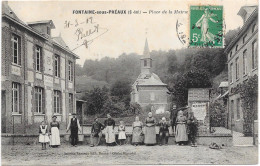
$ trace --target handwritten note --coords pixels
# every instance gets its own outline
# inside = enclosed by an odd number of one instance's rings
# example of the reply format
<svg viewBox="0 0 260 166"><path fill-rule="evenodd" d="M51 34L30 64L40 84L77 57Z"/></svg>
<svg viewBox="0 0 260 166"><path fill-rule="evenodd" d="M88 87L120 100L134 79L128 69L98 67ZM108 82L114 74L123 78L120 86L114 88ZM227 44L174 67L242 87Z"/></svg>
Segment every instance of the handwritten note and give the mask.
<svg viewBox="0 0 260 166"><path fill-rule="evenodd" d="M73 35L76 37L76 42L79 43L77 47L73 49L72 50L72 51L82 46L85 46L87 49L91 43L92 44L96 39L108 32L108 29L106 28L101 27L97 22L95 22L93 17L88 17L84 20L80 20L76 19L72 21L70 20L65 20L64 24L64 28L67 29L73 29L74 33Z"/></svg>

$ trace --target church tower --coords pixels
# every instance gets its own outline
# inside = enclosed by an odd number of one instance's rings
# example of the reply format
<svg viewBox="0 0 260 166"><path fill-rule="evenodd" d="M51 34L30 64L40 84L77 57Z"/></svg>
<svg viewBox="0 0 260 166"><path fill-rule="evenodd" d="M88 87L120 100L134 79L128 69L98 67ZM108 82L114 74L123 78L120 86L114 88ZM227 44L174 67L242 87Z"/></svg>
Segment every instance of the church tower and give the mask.
<svg viewBox="0 0 260 166"><path fill-rule="evenodd" d="M142 58L140 59L141 61L141 73L145 74L149 74L148 75L152 73L151 68L152 70L152 60L150 56L150 52L149 50L147 38L146 38L144 50Z"/></svg>

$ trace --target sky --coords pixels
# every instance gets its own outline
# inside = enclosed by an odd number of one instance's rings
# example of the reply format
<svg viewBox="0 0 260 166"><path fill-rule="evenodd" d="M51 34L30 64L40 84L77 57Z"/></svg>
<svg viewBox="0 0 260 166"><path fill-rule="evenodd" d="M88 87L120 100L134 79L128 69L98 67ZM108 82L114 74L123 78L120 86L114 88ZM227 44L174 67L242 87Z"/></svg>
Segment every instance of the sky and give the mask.
<svg viewBox="0 0 260 166"><path fill-rule="evenodd" d="M9 1L8 4L20 19L26 23L29 22L43 20L52 20L56 28L52 30L52 36L61 36L69 47L76 54L81 58L76 62L83 66L85 59L100 59L106 56L113 58L119 57L122 53L137 53L141 55L143 51L146 37L148 40L150 51L155 50L161 50L178 49L187 47L178 39L177 31L189 35L189 5L223 5L224 13L225 31L237 28L243 26L243 21L241 17L237 15L240 8L245 5L258 5L258 0L206 0L202 1L182 0L176 0L174 1L111 1L107 2L103 1L18 1ZM132 14L74 14L80 10L94 10L98 11L121 10L132 11ZM187 13L174 14L174 10L183 11L188 11ZM182 24L177 30L176 25L177 20ZM133 14L133 11L140 11L142 14ZM87 47L83 44L87 40ZM168 13L162 14L164 10ZM169 14L170 9L173 13ZM155 11L161 11L157 14ZM79 25L74 24L77 21ZM69 27L66 23L70 23Z"/></svg>

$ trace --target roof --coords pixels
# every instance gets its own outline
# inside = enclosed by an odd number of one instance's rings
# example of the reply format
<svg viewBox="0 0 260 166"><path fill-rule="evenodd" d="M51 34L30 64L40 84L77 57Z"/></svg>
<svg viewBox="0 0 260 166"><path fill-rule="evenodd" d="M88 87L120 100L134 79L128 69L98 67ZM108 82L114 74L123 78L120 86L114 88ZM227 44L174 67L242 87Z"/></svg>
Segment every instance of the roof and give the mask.
<svg viewBox="0 0 260 166"><path fill-rule="evenodd" d="M155 73L151 73L150 75L142 73L138 76L138 77L136 81L136 85L141 86L167 86L167 84L164 84L160 79Z"/></svg>
<svg viewBox="0 0 260 166"><path fill-rule="evenodd" d="M14 19L15 20L23 23L17 16L9 6L7 3L7 1L3 1L2 4L2 15L6 15Z"/></svg>
<svg viewBox="0 0 260 166"><path fill-rule="evenodd" d="M34 34L35 34L40 37L46 40L50 40L42 34L41 33L30 26L26 24L16 16L16 15L8 5L6 0L5 2L4 0L2 7L2 18L6 18L11 21L21 26ZM53 44L57 46L67 52L74 56L78 59L79 59L79 56L72 52L66 45L66 44L60 36L59 37L55 37L50 39L52 43ZM39 21L39 23L43 23L44 22L48 23L49 21L51 24L52 20L46 20L44 21ZM33 23L34 22L31 22L31 26ZM36 23L35 21L34 23Z"/></svg>
<svg viewBox="0 0 260 166"><path fill-rule="evenodd" d="M59 44L64 47L68 47L66 43L64 41L61 36L56 36L58 37L52 37L53 40Z"/></svg>
<svg viewBox="0 0 260 166"><path fill-rule="evenodd" d="M26 23L30 26L30 25L43 24L50 24L52 29L56 28L55 27L55 26L52 20L43 20L39 21L30 22Z"/></svg>
<svg viewBox="0 0 260 166"><path fill-rule="evenodd" d="M258 7L256 6L250 6L255 8L254 9L250 16L248 18L245 22L241 29L240 30L237 34L232 40L230 43L226 48L224 52L227 53L230 51L240 38L248 28L258 15ZM246 7L247 6L243 6L238 13L238 15L239 15L244 19L242 12Z"/></svg>
<svg viewBox="0 0 260 166"><path fill-rule="evenodd" d="M224 81L220 83L219 88L226 87L228 87L228 81Z"/></svg>

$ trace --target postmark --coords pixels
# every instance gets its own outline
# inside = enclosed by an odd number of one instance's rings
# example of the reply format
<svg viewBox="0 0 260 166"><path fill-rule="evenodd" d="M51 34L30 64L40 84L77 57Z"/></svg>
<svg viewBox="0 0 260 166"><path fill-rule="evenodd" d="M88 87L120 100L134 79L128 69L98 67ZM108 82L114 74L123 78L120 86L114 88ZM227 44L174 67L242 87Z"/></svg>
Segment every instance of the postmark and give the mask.
<svg viewBox="0 0 260 166"><path fill-rule="evenodd" d="M222 48L224 47L223 28L223 6L190 6L190 28L189 47L205 47Z"/></svg>

